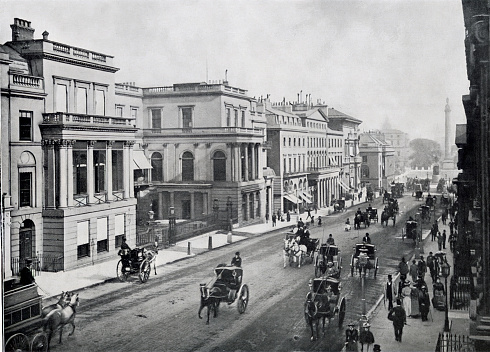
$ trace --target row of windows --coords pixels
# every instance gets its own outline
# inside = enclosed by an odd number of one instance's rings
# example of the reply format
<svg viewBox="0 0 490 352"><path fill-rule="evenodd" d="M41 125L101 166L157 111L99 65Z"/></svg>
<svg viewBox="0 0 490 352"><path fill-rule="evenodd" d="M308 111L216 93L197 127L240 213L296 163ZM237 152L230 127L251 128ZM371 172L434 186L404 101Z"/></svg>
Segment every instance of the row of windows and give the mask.
<svg viewBox="0 0 490 352"><path fill-rule="evenodd" d="M277 124L284 124L296 126L301 126L301 122L300 118L296 117L289 116L285 116L281 115L281 116L276 115L275 119Z"/></svg>
<svg viewBox="0 0 490 352"><path fill-rule="evenodd" d="M179 126L182 128L193 128L193 114L194 106L183 106L179 108ZM151 128L156 129L161 129L163 125L162 122L162 108L156 108L150 109L151 121Z"/></svg>
<svg viewBox="0 0 490 352"><path fill-rule="evenodd" d="M234 117L233 121L232 119L231 112L232 108L226 108L226 125L229 127L246 127L246 117L245 112L246 111L242 110L233 109Z"/></svg>
<svg viewBox="0 0 490 352"><path fill-rule="evenodd" d="M115 116L118 117L124 117L125 115L125 110L123 105L116 105L115 110ZM136 120L136 119L138 115L138 108L134 107L130 107L130 114L131 118Z"/></svg>
<svg viewBox="0 0 490 352"><path fill-rule="evenodd" d="M328 147L330 148L337 147L342 147L342 139L340 138L332 138L334 139L329 139Z"/></svg>

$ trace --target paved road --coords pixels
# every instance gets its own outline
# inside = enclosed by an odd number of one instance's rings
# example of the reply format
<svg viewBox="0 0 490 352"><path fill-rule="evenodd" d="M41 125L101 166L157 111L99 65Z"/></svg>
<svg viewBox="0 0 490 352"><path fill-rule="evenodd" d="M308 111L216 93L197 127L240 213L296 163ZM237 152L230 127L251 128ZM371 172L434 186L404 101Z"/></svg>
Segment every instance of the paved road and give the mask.
<svg viewBox="0 0 490 352"><path fill-rule="evenodd" d="M303 316L303 305L308 288L308 280L315 275L313 265L283 268L282 249L284 236L282 231L259 236L250 234L250 239L163 267L158 276L151 276L147 284L140 284L136 276L130 283L115 282L83 290L76 320L77 329L74 335L69 337L65 332L63 346L57 345L57 336L52 342L52 351L245 351L309 351L314 350L339 351L342 344L345 326L338 330L336 318L327 329L328 336L312 343ZM382 292L382 285L388 273L393 273L401 255L407 255L413 250L413 245L398 238L409 209L421 203L407 195L400 200L401 215L397 226L384 228L379 224L374 224L367 230L344 232L342 227L346 217L352 218L353 210L326 217L322 228L312 227L312 237L325 237L332 233L341 250L343 260L342 281L342 293L347 299L346 321L357 320L362 310L361 299L361 281L358 276L350 277L349 264L353 246L368 230L374 243L378 245L378 255L380 267L377 278L370 277L366 279L366 296L367 308L374 304ZM221 304L218 319L211 318L210 326L197 317L199 302L199 283L206 283L213 275L213 269L217 263L228 263L238 248L242 253L244 272L243 282L250 287L250 302L245 314L239 314L235 303L230 305ZM382 207L379 200L372 204L381 211Z"/></svg>

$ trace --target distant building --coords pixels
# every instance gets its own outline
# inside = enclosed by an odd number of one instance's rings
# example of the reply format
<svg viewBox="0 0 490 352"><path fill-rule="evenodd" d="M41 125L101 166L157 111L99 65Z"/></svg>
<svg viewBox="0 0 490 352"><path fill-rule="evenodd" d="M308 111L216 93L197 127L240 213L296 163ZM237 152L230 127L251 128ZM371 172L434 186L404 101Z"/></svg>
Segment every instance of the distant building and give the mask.
<svg viewBox="0 0 490 352"><path fill-rule="evenodd" d="M395 175L403 174L405 171L405 169L410 167L410 158L411 149L409 145L410 141L407 133L396 129L386 129L379 131L384 135L384 140L391 145L394 150L394 156L393 156L395 171Z"/></svg>

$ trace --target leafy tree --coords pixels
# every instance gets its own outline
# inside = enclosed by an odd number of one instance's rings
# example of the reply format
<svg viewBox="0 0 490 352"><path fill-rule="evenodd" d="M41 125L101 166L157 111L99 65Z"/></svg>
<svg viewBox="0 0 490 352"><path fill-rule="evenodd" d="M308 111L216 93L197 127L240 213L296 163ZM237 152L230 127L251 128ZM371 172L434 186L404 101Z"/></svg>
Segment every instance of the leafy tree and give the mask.
<svg viewBox="0 0 490 352"><path fill-rule="evenodd" d="M408 157L411 161L410 163L412 167L418 167L427 168L436 163L440 160L442 154L440 145L436 141L422 138L418 138L410 141L409 145L412 150L412 154Z"/></svg>

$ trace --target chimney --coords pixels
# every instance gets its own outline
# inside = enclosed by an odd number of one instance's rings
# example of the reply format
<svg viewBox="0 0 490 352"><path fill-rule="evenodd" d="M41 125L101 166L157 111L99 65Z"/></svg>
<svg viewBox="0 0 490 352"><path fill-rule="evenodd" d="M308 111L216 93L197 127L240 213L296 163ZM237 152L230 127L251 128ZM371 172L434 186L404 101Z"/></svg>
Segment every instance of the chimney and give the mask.
<svg viewBox="0 0 490 352"><path fill-rule="evenodd" d="M44 40L48 40L49 32L45 31L42 33L43 39Z"/></svg>
<svg viewBox="0 0 490 352"><path fill-rule="evenodd" d="M14 24L11 25L12 33L12 41L18 41L33 40L34 38L34 31L35 31L31 26L31 22L22 19L16 18L14 18Z"/></svg>

